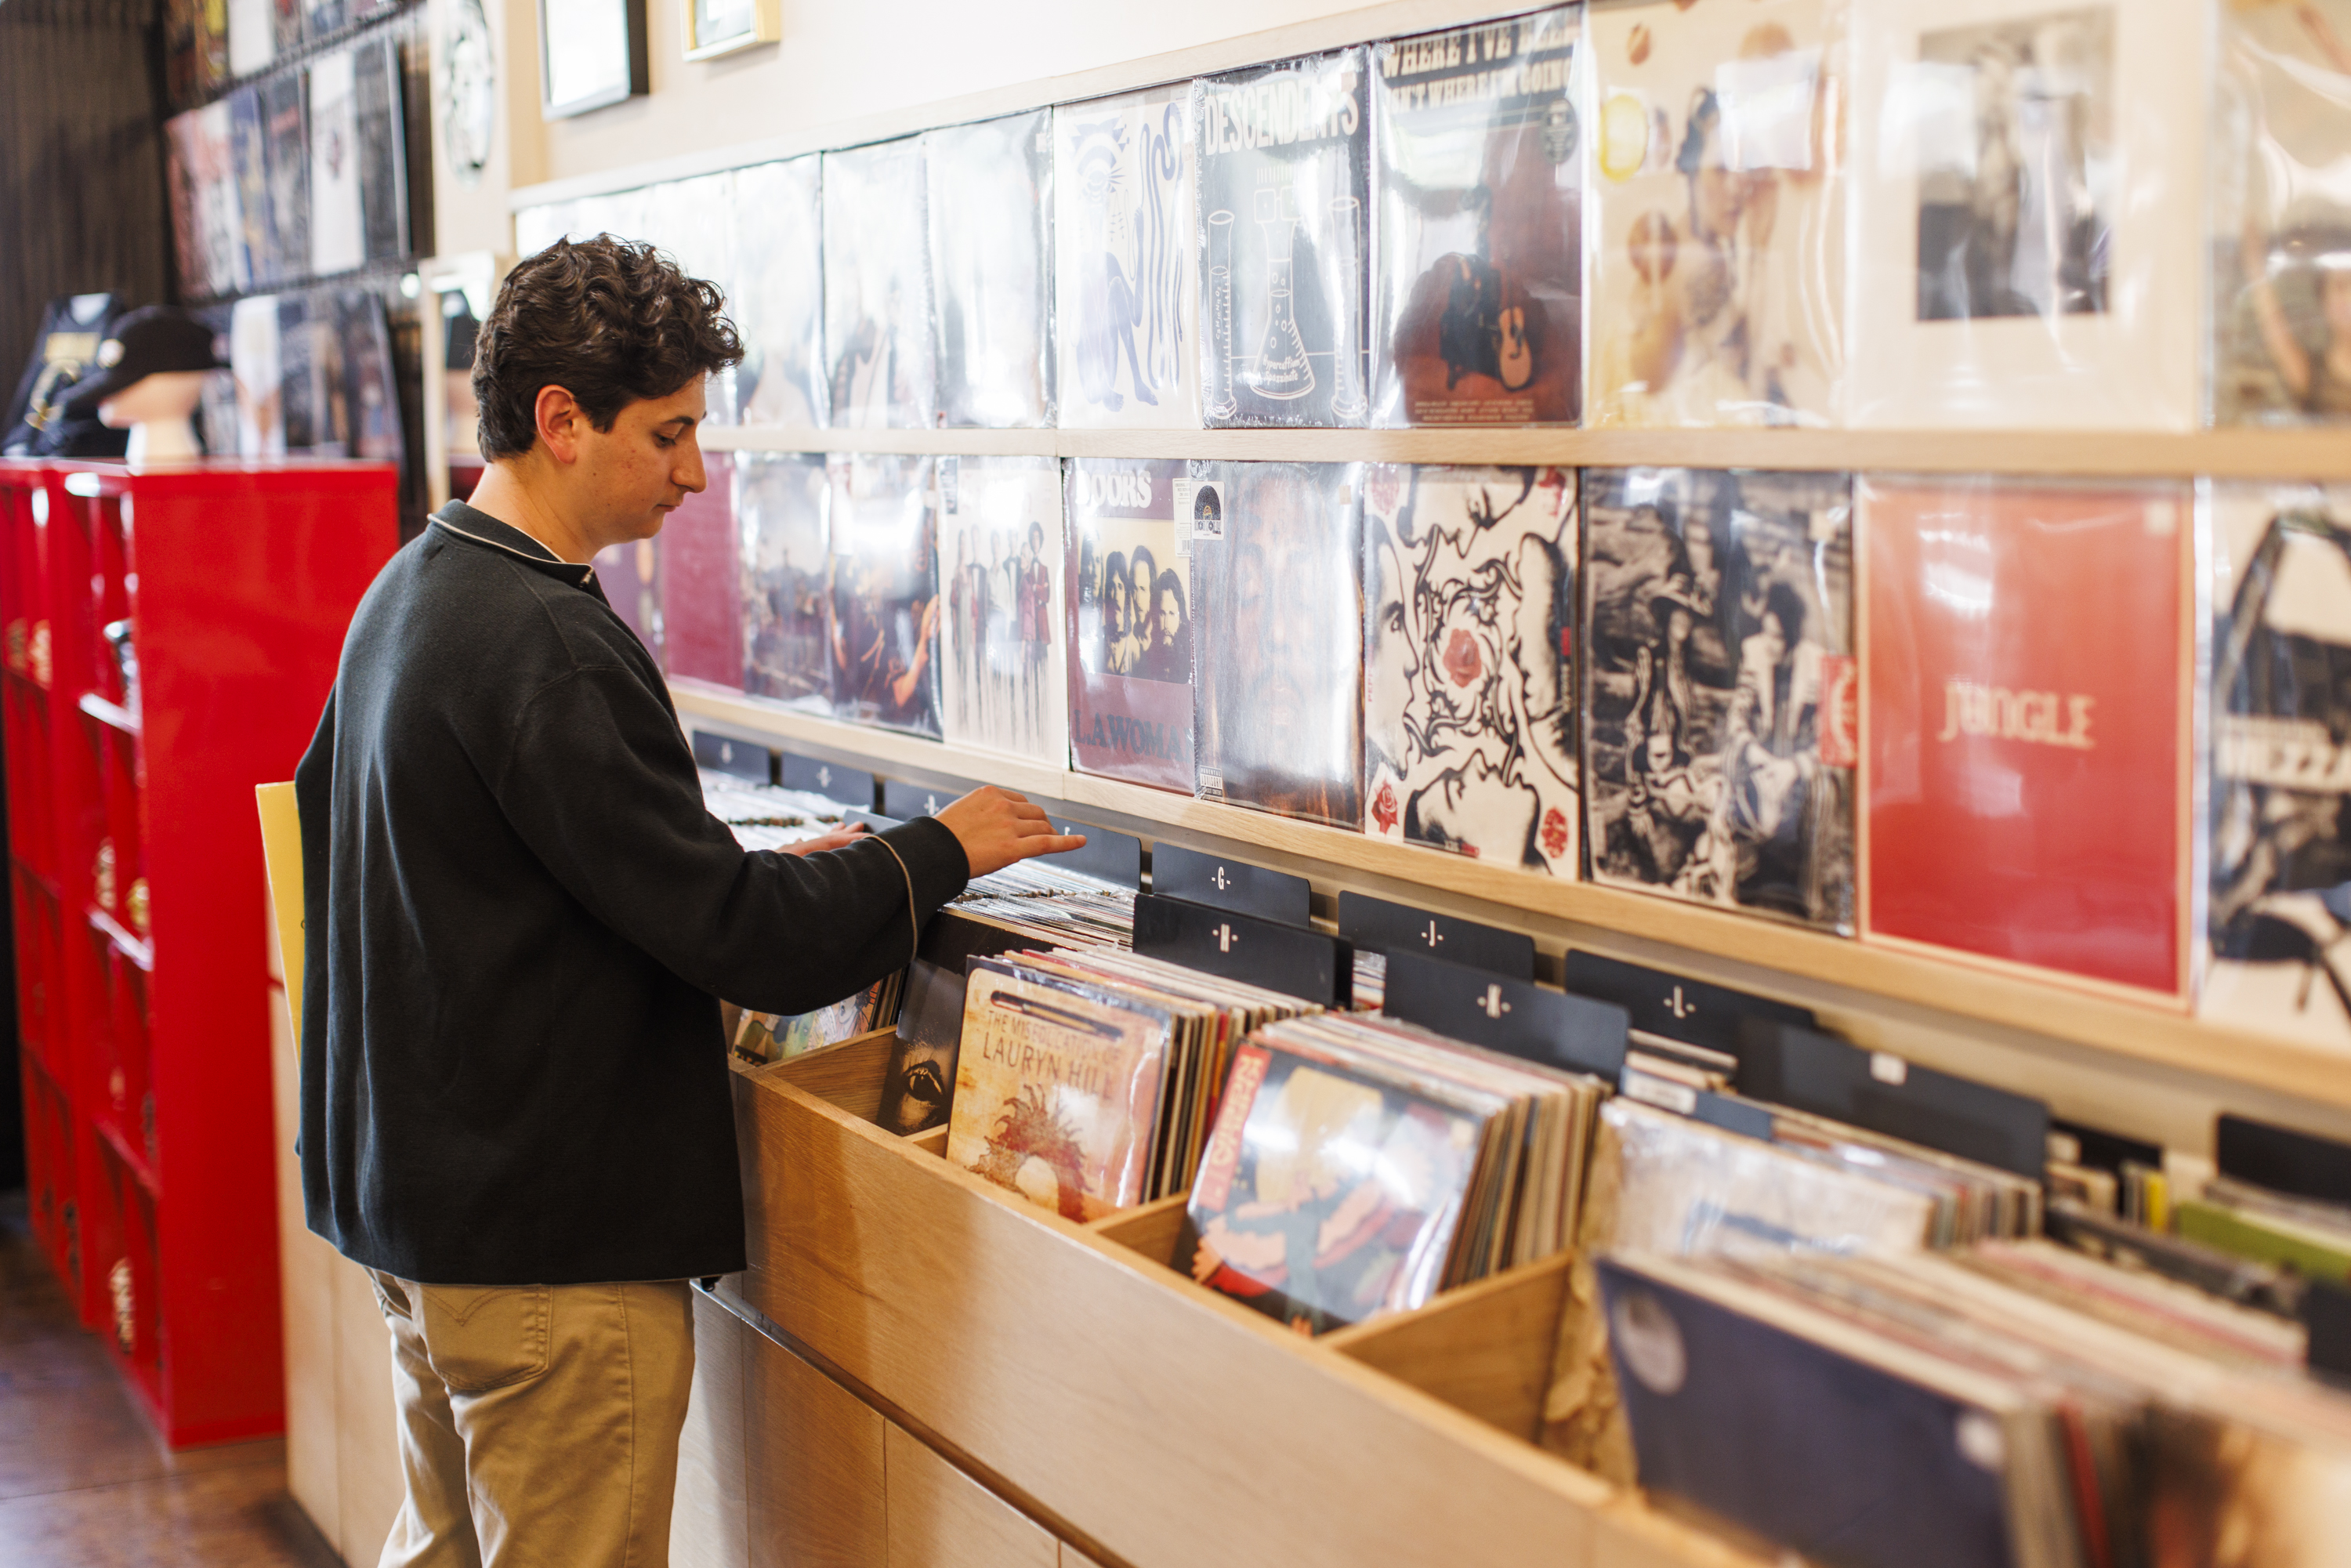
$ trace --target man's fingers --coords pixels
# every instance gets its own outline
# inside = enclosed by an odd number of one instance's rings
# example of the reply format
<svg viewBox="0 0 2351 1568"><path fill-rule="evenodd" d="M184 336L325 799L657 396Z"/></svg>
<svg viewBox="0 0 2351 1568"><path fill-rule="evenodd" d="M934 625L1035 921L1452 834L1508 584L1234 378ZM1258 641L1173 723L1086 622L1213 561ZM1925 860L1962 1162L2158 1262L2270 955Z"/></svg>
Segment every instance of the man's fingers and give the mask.
<svg viewBox="0 0 2351 1568"><path fill-rule="evenodd" d="M1051 854L1064 852L1084 847L1088 840L1083 835L1045 834L1025 841L1026 845L1034 846L1030 852L1040 854Z"/></svg>

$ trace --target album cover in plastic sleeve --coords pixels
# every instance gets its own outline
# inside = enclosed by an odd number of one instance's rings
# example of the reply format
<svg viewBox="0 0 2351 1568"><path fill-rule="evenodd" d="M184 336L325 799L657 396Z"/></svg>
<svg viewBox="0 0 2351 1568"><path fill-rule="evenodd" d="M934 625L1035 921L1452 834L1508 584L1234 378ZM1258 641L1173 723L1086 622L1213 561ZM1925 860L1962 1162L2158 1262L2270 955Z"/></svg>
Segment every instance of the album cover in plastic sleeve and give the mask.
<svg viewBox="0 0 2351 1568"><path fill-rule="evenodd" d="M404 257L411 250L405 120L402 96L402 64L399 46L387 33L381 31L353 46L354 110L360 159L360 186L366 259L379 261Z"/></svg>
<svg viewBox="0 0 2351 1568"><path fill-rule="evenodd" d="M1415 1095L1358 1070L1258 1037L1237 1051L1189 1201L1174 1262L1195 1279L1302 1333L1316 1333L1424 1303L1437 1291L1467 1207L1482 1129L1478 1118L1433 1096Z"/></svg>
<svg viewBox="0 0 2351 1568"><path fill-rule="evenodd" d="M1379 44L1373 48L1379 254L1373 313L1374 425L1576 423L1581 406L1583 130L1576 89L1582 8L1562 7L1522 17Z"/></svg>
<svg viewBox="0 0 2351 1568"><path fill-rule="evenodd" d="M1852 480L1845 475L1630 468L1584 470L1586 649L1583 712L1590 867L1594 880L1850 933L1854 925L1854 822L1858 691L1852 631Z"/></svg>
<svg viewBox="0 0 2351 1568"><path fill-rule="evenodd" d="M738 296L737 228L738 203L735 172L726 172L664 183L647 188L644 238L650 240L687 276L712 283L722 296L722 313L734 320ZM733 376L725 371L707 379L705 423L723 425L737 423Z"/></svg>
<svg viewBox="0 0 2351 1568"><path fill-rule="evenodd" d="M928 266L925 160L921 137L822 154L824 335L832 423L841 427L925 428L935 423L936 375L932 285Z"/></svg>
<svg viewBox="0 0 2351 1568"><path fill-rule="evenodd" d="M1187 556L1202 488L1184 462L1078 458L1068 465L1069 523L1064 586L1071 760L1076 769L1190 793L1195 786L1195 664ZM1220 490L1212 483L1206 487L1209 505L1220 506Z"/></svg>
<svg viewBox="0 0 2351 1568"><path fill-rule="evenodd" d="M235 162L235 141L231 100L223 99L194 112L193 189L203 272L208 292L216 295L247 291L253 287L254 277L242 209L242 194Z"/></svg>
<svg viewBox="0 0 2351 1568"><path fill-rule="evenodd" d="M1915 430L1941 426L2187 428L2195 421L2201 185L2207 10L2194 0L1886 0L1854 29L1852 216L1858 268L1851 279L1854 343L1846 411L1848 423Z"/></svg>
<svg viewBox="0 0 2351 1568"><path fill-rule="evenodd" d="M345 455L354 458L402 464L405 450L387 315L381 296L368 289L344 289L332 295L332 307L344 402L340 427Z"/></svg>
<svg viewBox="0 0 2351 1568"><path fill-rule="evenodd" d="M1593 9L1585 24L1594 78L1585 229L1590 262L1585 423L1597 426L1839 423L1845 298L1842 141L1844 0L1677 0Z"/></svg>
<svg viewBox="0 0 2351 1568"><path fill-rule="evenodd" d="M284 274L273 246L274 236L269 221L266 131L258 92L249 86L230 95L227 100L231 134L230 164L236 185L240 246L247 260L247 287L266 287Z"/></svg>
<svg viewBox="0 0 2351 1568"><path fill-rule="evenodd" d="M1373 836L1423 844L1574 880L1580 873L1579 742L1573 673L1578 562L1577 473L1566 468L1479 468L1374 465L1365 471L1363 540L1365 605L1363 831Z"/></svg>
<svg viewBox="0 0 2351 1568"><path fill-rule="evenodd" d="M744 691L802 711L830 714L832 671L830 629L830 478L821 455L743 453L735 456L734 512L741 559Z"/></svg>
<svg viewBox="0 0 2351 1568"><path fill-rule="evenodd" d="M1068 702L1061 587L1064 557L1061 467L1058 460L1041 456L966 456L937 459L939 590L942 603L940 724L946 741L1038 759L1056 768L1067 766Z"/></svg>
<svg viewBox="0 0 2351 1568"><path fill-rule="evenodd" d="M2289 424L2351 420L2351 4L2344 0L2254 0L2220 8L2212 168L2210 411L2212 423Z"/></svg>
<svg viewBox="0 0 2351 1568"><path fill-rule="evenodd" d="M304 40L303 0L272 0L276 53L281 56L287 54L298 47Z"/></svg>
<svg viewBox="0 0 2351 1568"><path fill-rule="evenodd" d="M196 113L189 110L168 119L162 128L174 272L181 288L189 295L207 293L204 254L198 215L197 172L200 156L196 142Z"/></svg>
<svg viewBox="0 0 2351 1568"><path fill-rule="evenodd" d="M810 156L734 171L735 289L727 304L745 347L745 361L724 374L732 382L731 402L744 424L823 427L828 422L827 382L821 348L822 267L820 157Z"/></svg>
<svg viewBox="0 0 2351 1568"><path fill-rule="evenodd" d="M934 463L928 456L836 455L828 459L831 483L832 689L835 713L842 718L937 737L937 649L941 610L935 558Z"/></svg>
<svg viewBox="0 0 2351 1568"><path fill-rule="evenodd" d="M700 493L689 493L668 517L658 538L664 641L663 667L669 676L691 678L733 691L742 689L745 640L741 553L732 497L731 454L710 454L706 459L708 484Z"/></svg>
<svg viewBox="0 0 2351 1568"><path fill-rule="evenodd" d="M257 89L264 126L266 154L266 218L270 235L270 250L278 267L273 280L287 281L307 276L310 269L308 179L309 154L304 118L302 73L289 69L263 82Z"/></svg>
<svg viewBox="0 0 2351 1568"><path fill-rule="evenodd" d="M1239 463L1209 465L1191 493L1191 574L1197 690L1196 792L1199 797L1355 830L1363 821L1362 465Z"/></svg>
<svg viewBox="0 0 2351 1568"><path fill-rule="evenodd" d="M331 329L330 311L314 308L313 301L324 297L302 293L274 295L278 315L279 382L285 448L291 453L316 453L337 441L334 384L339 379L340 350Z"/></svg>
<svg viewBox="0 0 2351 1568"><path fill-rule="evenodd" d="M273 0L225 0L229 75L235 78L247 77L266 68L275 57L277 46Z"/></svg>
<svg viewBox="0 0 2351 1568"><path fill-rule="evenodd" d="M1040 110L973 124L933 130L923 135L930 267L935 290L938 423L947 427L1050 427L1055 422L1050 264L1053 174L1051 110Z"/></svg>
<svg viewBox="0 0 2351 1568"><path fill-rule="evenodd" d="M310 272L321 277L354 269L365 263L367 236L360 166L365 155L358 145L358 109L354 51L342 49L315 57L306 67L309 134Z"/></svg>
<svg viewBox="0 0 2351 1568"><path fill-rule="evenodd" d="M1924 944L2165 996L2179 995L2187 968L2189 585L2183 557L2195 522L2189 487L2174 483L2068 485L1955 477L1945 481L1865 479L1855 486L1868 561L1866 937Z"/></svg>
<svg viewBox="0 0 2351 1568"><path fill-rule="evenodd" d="M1194 84L1191 110L1197 145L1202 413L1207 426L1363 426L1370 411L1365 313L1368 288L1366 54L1358 47L1202 78Z"/></svg>
<svg viewBox="0 0 2351 1568"><path fill-rule="evenodd" d="M306 37L313 40L321 38L342 28L348 23L350 0L298 0L304 10L304 26Z"/></svg>
<svg viewBox="0 0 2351 1568"><path fill-rule="evenodd" d="M1054 110L1055 308L1060 424L1084 428L1197 428L1200 423L1196 178L1197 151L1189 122L1188 82L1059 108Z"/></svg>
<svg viewBox="0 0 2351 1568"><path fill-rule="evenodd" d="M239 299L232 308L229 354L235 397L235 455L246 458L283 456L287 449L284 422L279 346L279 300L273 296L258 296ZM208 423L208 441L216 454L227 444L212 434L217 429Z"/></svg>
<svg viewBox="0 0 2351 1568"><path fill-rule="evenodd" d="M2198 1010L2209 1019L2335 1049L2351 1046L2351 493L2343 489L2217 482L2212 490L2211 737L2206 952Z"/></svg>

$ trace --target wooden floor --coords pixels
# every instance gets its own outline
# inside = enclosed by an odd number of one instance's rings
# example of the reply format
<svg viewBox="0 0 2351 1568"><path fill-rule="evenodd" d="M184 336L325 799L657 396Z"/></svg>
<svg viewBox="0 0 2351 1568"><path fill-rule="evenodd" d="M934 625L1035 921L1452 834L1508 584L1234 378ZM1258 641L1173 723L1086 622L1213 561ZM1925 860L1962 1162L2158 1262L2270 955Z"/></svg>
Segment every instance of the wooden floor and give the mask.
<svg viewBox="0 0 2351 1568"><path fill-rule="evenodd" d="M0 1195L0 1563L17 1568L339 1568L339 1560L287 1493L283 1442L274 1439L169 1454L136 1406L96 1337L83 1332L27 1230L22 1191ZM279 1376L272 1367L256 1369L256 1375Z"/></svg>

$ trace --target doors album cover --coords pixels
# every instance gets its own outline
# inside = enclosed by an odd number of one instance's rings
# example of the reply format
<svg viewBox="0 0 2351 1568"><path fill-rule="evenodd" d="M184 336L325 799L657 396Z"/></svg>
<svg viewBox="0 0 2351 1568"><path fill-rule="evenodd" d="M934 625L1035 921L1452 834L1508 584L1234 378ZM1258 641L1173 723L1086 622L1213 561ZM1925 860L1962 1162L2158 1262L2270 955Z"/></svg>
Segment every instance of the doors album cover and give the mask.
<svg viewBox="0 0 2351 1568"><path fill-rule="evenodd" d="M1199 797L1353 830L1363 822L1363 621L1361 575L1362 464L1203 464L1180 513L1194 518L1189 544L1197 690L1196 791Z"/></svg>
<svg viewBox="0 0 2351 1568"><path fill-rule="evenodd" d="M1191 105L1197 147L1203 422L1209 426L1362 426L1369 412L1365 308L1367 192L1366 55L1360 47L1206 78L1195 83Z"/></svg>
<svg viewBox="0 0 2351 1568"><path fill-rule="evenodd" d="M823 339L832 423L841 427L928 428L935 423L936 372L926 225L925 158L920 136L822 155Z"/></svg>
<svg viewBox="0 0 2351 1568"><path fill-rule="evenodd" d="M940 732L936 706L939 603L935 563L933 459L924 456L835 454L828 459L831 480L832 693L836 716L937 737Z"/></svg>
<svg viewBox="0 0 2351 1568"><path fill-rule="evenodd" d="M1583 706L1590 864L1594 881L1782 917L1843 933L1853 929L1856 679L1852 626L1852 484L1847 475L1636 469L1583 471L1587 649Z"/></svg>
<svg viewBox="0 0 2351 1568"><path fill-rule="evenodd" d="M1844 252L1841 114L1844 98L1842 0L1679 0L1594 8L1585 21L1595 93L1586 214L1593 337L1587 346L1586 423L1598 425L1836 424L1841 417Z"/></svg>
<svg viewBox="0 0 2351 1568"><path fill-rule="evenodd" d="M2194 420L2203 139L2199 132L2205 49L2187 43L2210 24L2197 1L1890 0L1855 30L1852 183L1854 342L1847 423L1909 430L1952 426L2187 428Z"/></svg>
<svg viewBox="0 0 2351 1568"><path fill-rule="evenodd" d="M1363 831L1374 837L1415 842L1574 880L1580 872L1579 742L1573 673L1579 548L1576 471L1564 468L1478 468L1374 465L1365 470L1362 567L1365 594Z"/></svg>
<svg viewBox="0 0 2351 1568"><path fill-rule="evenodd" d="M1583 366L1583 126L1576 105L1581 8L1562 7L1519 18L1379 44L1373 48L1379 246L1374 313L1374 425L1576 423Z"/></svg>
<svg viewBox="0 0 2351 1568"><path fill-rule="evenodd" d="M1061 107L1053 110L1055 307L1060 423L1065 427L1194 429L1200 424L1195 143L1188 117L1190 85L1186 83Z"/></svg>
<svg viewBox="0 0 2351 1568"><path fill-rule="evenodd" d="M2187 553L2194 523L2191 496L2184 484L2019 482L1967 477L1938 482L1866 479L1855 486L1868 558L1865 937L1931 946L2170 998L2180 995L2186 973L2189 653Z"/></svg>
<svg viewBox="0 0 2351 1568"><path fill-rule="evenodd" d="M829 618L831 551L828 523L831 484L821 455L744 453L736 454L733 509L741 559L744 691L801 711L830 714L832 668Z"/></svg>
<svg viewBox="0 0 2351 1568"><path fill-rule="evenodd" d="M2210 416L2214 423L2298 424L2351 419L2351 4L2344 0L2252 0L2220 8L2212 160Z"/></svg>
<svg viewBox="0 0 2351 1568"><path fill-rule="evenodd" d="M1068 699L1060 589L1064 558L1062 477L1059 461L1042 456L938 457L940 583L945 625L940 640L940 725L945 740L1064 767L1067 759Z"/></svg>
<svg viewBox="0 0 2351 1568"><path fill-rule="evenodd" d="M1050 278L1053 157L1050 110L1041 110L977 123L933 130L924 134L931 270L935 298L938 422L946 426L992 428L1051 426L1055 422Z"/></svg>
<svg viewBox="0 0 2351 1568"><path fill-rule="evenodd" d="M829 420L827 375L821 346L822 269L820 157L809 156L756 165L734 172L735 288L727 306L743 340L746 359L730 371L733 404L744 424L821 428Z"/></svg>
<svg viewBox="0 0 2351 1568"><path fill-rule="evenodd" d="M2205 968L2199 992L2199 1013L2207 1019L2338 1050L2351 1045L2351 492L2340 487L2216 483L2212 488L2211 742Z"/></svg>
<svg viewBox="0 0 2351 1568"><path fill-rule="evenodd" d="M1190 793L1195 782L1195 652L1188 561L1196 505L1207 504L1221 523L1220 492L1210 483L1206 504L1186 462L1080 458L1068 464L1069 539L1066 551L1065 607L1071 766L1081 770Z"/></svg>

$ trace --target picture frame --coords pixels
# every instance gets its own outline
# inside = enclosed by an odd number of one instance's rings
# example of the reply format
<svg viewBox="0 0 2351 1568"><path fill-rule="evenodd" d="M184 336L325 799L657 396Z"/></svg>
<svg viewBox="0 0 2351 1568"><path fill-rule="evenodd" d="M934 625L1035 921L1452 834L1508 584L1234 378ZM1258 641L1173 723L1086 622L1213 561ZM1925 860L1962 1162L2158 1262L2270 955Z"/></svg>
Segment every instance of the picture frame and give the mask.
<svg viewBox="0 0 2351 1568"><path fill-rule="evenodd" d="M747 48L781 40L780 0L684 0L681 9L684 36L684 58L690 61L713 59Z"/></svg>
<svg viewBox="0 0 2351 1568"><path fill-rule="evenodd" d="M537 0L543 120L553 120L592 111L649 93L649 46L645 0ZM559 14L560 32L550 23Z"/></svg>

